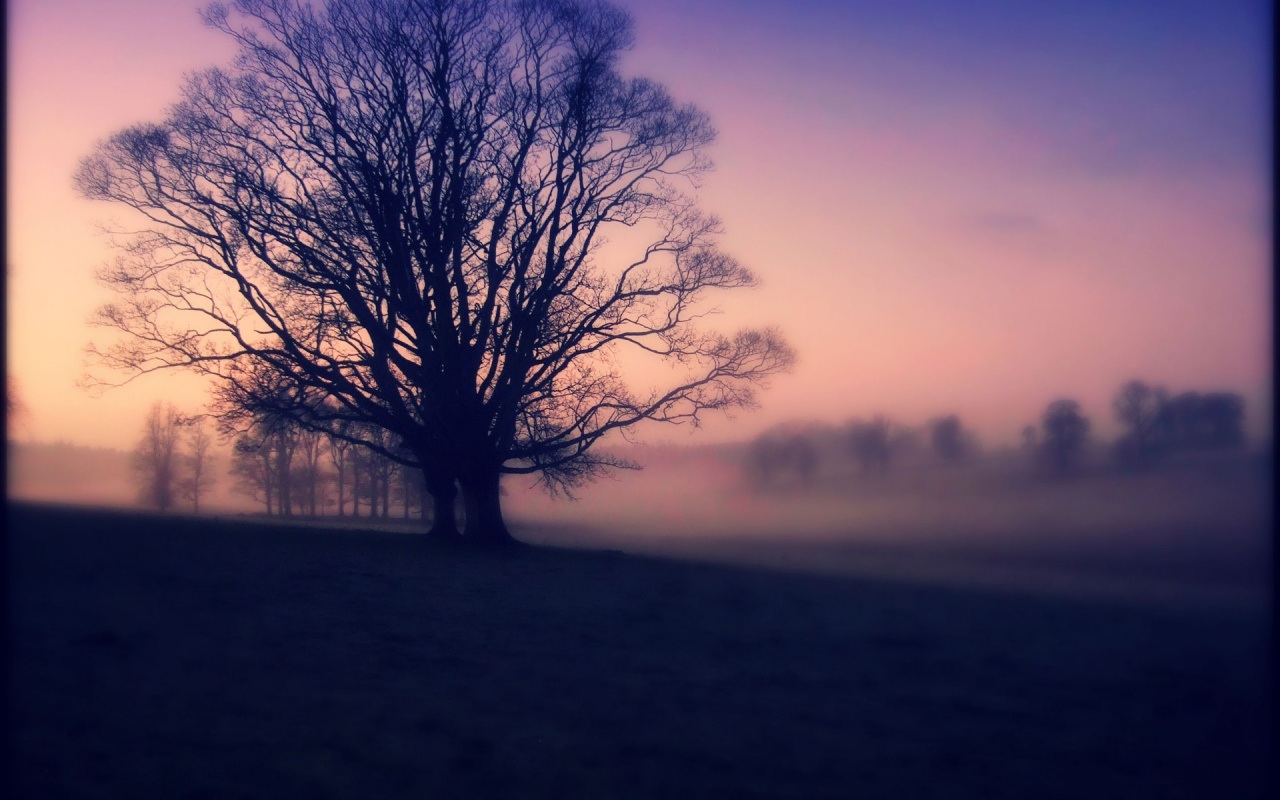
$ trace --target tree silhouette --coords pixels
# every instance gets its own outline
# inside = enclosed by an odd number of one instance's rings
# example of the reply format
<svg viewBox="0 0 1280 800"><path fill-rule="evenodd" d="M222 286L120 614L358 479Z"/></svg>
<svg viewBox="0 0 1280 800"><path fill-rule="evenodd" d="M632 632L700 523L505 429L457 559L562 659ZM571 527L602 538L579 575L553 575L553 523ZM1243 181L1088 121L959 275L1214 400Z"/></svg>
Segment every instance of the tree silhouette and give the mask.
<svg viewBox="0 0 1280 800"><path fill-rule="evenodd" d="M1027 425L1022 428L1021 435L1024 450L1031 451L1035 451L1037 447L1038 437L1038 431L1035 425Z"/></svg>
<svg viewBox="0 0 1280 800"><path fill-rule="evenodd" d="M297 433L297 446L295 452L298 457L298 463L294 470L295 485L303 493L307 515L316 516L323 505L321 497L322 486L321 477L321 459L323 455L324 437L318 430L300 429Z"/></svg>
<svg viewBox="0 0 1280 800"><path fill-rule="evenodd" d="M930 439L932 448L936 455L946 463L954 464L963 460L970 452L969 438L958 416L953 414L934 420L930 425Z"/></svg>
<svg viewBox="0 0 1280 800"><path fill-rule="evenodd" d="M337 492L336 504L337 516L341 517L345 516L346 489L346 481L352 462L350 451L354 446L349 439L338 435L329 435L327 451L336 473L335 480L335 485Z"/></svg>
<svg viewBox="0 0 1280 800"><path fill-rule="evenodd" d="M1126 426L1127 434L1118 444L1118 451L1124 461L1136 464L1147 462L1158 453L1165 443L1162 433L1161 417L1168 402L1168 394L1163 388L1150 386L1140 380L1131 380L1120 388L1113 400L1113 407L1117 420Z"/></svg>
<svg viewBox="0 0 1280 800"><path fill-rule="evenodd" d="M267 445L265 438L256 431L239 435L232 443L230 473L236 480L234 486L235 490L263 503L265 511L269 516L273 511L274 484L273 479L275 472L270 465L270 450Z"/></svg>
<svg viewBox="0 0 1280 800"><path fill-rule="evenodd" d="M748 449L746 456L746 471L755 483L761 488L780 485L790 481L803 486L812 482L819 460L818 450L804 433L787 433L776 431L766 433L757 438Z"/></svg>
<svg viewBox="0 0 1280 800"><path fill-rule="evenodd" d="M1204 433L1204 445L1210 447L1234 447L1245 443L1244 424L1245 401L1239 394L1226 392L1211 392L1202 396L1199 410L1199 414Z"/></svg>
<svg viewBox="0 0 1280 800"><path fill-rule="evenodd" d="M186 473L179 482L182 495L191 502L195 513L200 512L200 498L214 485L215 479L212 469L212 456L213 438L203 417L196 417L186 422L187 438L190 449L185 459Z"/></svg>
<svg viewBox="0 0 1280 800"><path fill-rule="evenodd" d="M891 434L891 426L889 420L881 415L868 422L855 422L850 425L849 434L849 443L850 451L866 472L884 472L888 470L892 461Z"/></svg>
<svg viewBox="0 0 1280 800"><path fill-rule="evenodd" d="M1185 448L1206 448L1238 446L1245 441L1243 426L1245 405L1243 397L1236 393L1222 392L1202 393L1192 391L1181 393L1169 399L1162 408L1157 424L1173 446Z"/></svg>
<svg viewBox="0 0 1280 800"><path fill-rule="evenodd" d="M747 330L727 337L698 329L708 291L753 286L753 274L717 248L718 220L699 211L688 191L706 171L713 130L702 111L675 103L658 83L619 75L617 62L632 40L632 21L609 3L562 0L354 0L315 7L288 0L239 0L210 7L205 19L240 48L234 67L195 74L165 121L128 128L102 142L76 173L81 194L136 210L143 225L102 279L121 294L96 320L128 335L98 354L102 367L129 377L166 368L191 369L227 385L265 365L292 383L308 402L292 410L309 428L356 420L395 433L434 488L436 527L452 524L451 501L437 492L461 488L471 541L509 541L499 502L501 473L537 473L548 486L569 486L619 462L592 447L605 435L647 420L697 423L706 411L753 405L756 386L791 363L794 355L776 332ZM628 386L614 357L622 350L671 363L669 383L644 391ZM605 246L612 230L627 233Z"/></svg>
<svg viewBox="0 0 1280 800"><path fill-rule="evenodd" d="M224 384L216 394L214 406L222 436L234 437L232 472L239 478L238 487L263 499L267 514L278 513L283 516L292 516L294 507L293 497L295 485L294 458L304 430L295 418L278 410L280 406L289 403L290 385L278 380L272 384L258 383ZM255 377L261 379L270 373L259 369ZM229 390L234 386L242 390L234 394Z"/></svg>
<svg viewBox="0 0 1280 800"><path fill-rule="evenodd" d="M5 417L7 429L6 434L9 439L14 439L18 430L25 428L29 420L29 410L26 404L22 399L12 376L6 375Z"/></svg>
<svg viewBox="0 0 1280 800"><path fill-rule="evenodd" d="M1060 399L1049 404L1042 418L1044 453L1052 467L1060 473L1068 472L1077 465L1087 439L1090 426L1089 420L1082 415L1078 402L1070 399Z"/></svg>
<svg viewBox="0 0 1280 800"><path fill-rule="evenodd" d="M140 498L142 502L163 511L170 509L174 503L178 477L179 444L184 420L173 404L156 401L151 407L144 423L143 434L131 456L131 466L141 485Z"/></svg>

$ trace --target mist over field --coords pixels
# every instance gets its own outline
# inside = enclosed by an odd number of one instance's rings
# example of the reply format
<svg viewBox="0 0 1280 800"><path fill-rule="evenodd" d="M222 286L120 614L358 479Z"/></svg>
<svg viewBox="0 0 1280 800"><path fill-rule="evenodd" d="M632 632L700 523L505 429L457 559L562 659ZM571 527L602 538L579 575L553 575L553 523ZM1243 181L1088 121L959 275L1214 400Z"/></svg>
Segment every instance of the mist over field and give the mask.
<svg viewBox="0 0 1280 800"><path fill-rule="evenodd" d="M1026 452L1002 449L954 466L919 456L880 474L868 474L852 464L829 459L808 482L787 479L760 486L745 465L747 444L631 446L613 451L640 468L618 471L573 490L573 497L548 495L532 478L512 475L504 479L505 503L515 535L527 543L657 554L809 572L872 575L902 579L1130 595L1186 590L1260 602L1270 579L1271 470L1269 453L1257 449L1185 453L1138 471L1117 468L1100 447L1078 475L1047 475ZM65 445L17 445L10 450L10 496L15 499L137 508L138 489L126 453ZM237 488L223 453L214 470L219 474L203 504L205 513L261 518L263 507ZM334 517L331 496L329 511L315 521L326 526L426 532L416 505L408 521L394 500L387 519ZM298 524L313 519L297 513Z"/></svg>
<svg viewBox="0 0 1280 800"><path fill-rule="evenodd" d="M1045 581L1075 588L1139 592L1146 581L1164 581L1167 587L1216 586L1243 589L1258 601L1270 578L1269 520L1272 484L1268 456L1257 452L1198 454L1134 474L1101 465L1087 473L1058 479L1038 473L1022 453L998 453L962 466L907 464L885 475L833 474L801 487L759 488L745 478L732 449L691 449L639 453L647 468L586 489L576 503L555 502L528 492L511 497L513 516L539 523L527 536L531 540L713 558L809 571L888 575L916 579L1011 584L1024 588L1047 588Z"/></svg>
<svg viewBox="0 0 1280 800"><path fill-rule="evenodd" d="M139 481L132 467L129 453L109 448L86 447L66 442L48 443L10 442L8 449L8 495L10 499L112 507L142 507ZM209 512L248 513L256 510L253 500L236 491L227 473L227 453L217 454L215 462L217 478L211 489L206 508Z"/></svg>

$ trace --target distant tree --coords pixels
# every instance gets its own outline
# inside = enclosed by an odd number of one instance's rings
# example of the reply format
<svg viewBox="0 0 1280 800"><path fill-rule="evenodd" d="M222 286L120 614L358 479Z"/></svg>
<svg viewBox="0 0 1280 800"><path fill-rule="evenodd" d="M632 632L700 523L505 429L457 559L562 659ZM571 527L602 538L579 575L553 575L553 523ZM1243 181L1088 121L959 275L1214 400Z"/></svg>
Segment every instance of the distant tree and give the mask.
<svg viewBox="0 0 1280 800"><path fill-rule="evenodd" d="M1238 393L1214 392L1202 396L1199 412L1204 433L1204 445L1208 447L1234 447L1245 443L1244 424L1245 401Z"/></svg>
<svg viewBox="0 0 1280 800"><path fill-rule="evenodd" d="M5 410L6 416L12 420L13 416L21 409L22 405L17 393L12 376L6 376L6 387Z"/></svg>
<svg viewBox="0 0 1280 800"><path fill-rule="evenodd" d="M958 463L966 458L970 451L969 437L963 426L959 417L953 414L934 420L930 425L930 438L933 451L942 461L951 464Z"/></svg>
<svg viewBox="0 0 1280 800"><path fill-rule="evenodd" d="M294 432L297 441L296 452L300 459L295 472L296 484L302 494L307 514L315 517L322 506L320 495L322 479L321 460L324 453L324 436L316 430L299 429Z"/></svg>
<svg viewBox="0 0 1280 800"><path fill-rule="evenodd" d="M1127 429L1126 434L1117 442L1116 451L1120 462L1136 466L1148 462L1158 454L1165 443L1162 433L1161 417L1168 402L1168 394L1163 388L1151 386L1139 380L1130 380L1119 389L1113 400L1113 407L1116 417Z"/></svg>
<svg viewBox="0 0 1280 800"><path fill-rule="evenodd" d="M360 506L362 499L367 498L369 493L364 484L364 477L368 469L367 465L373 454L364 448L357 446L353 446L348 456L351 473L350 494L351 494L352 510L351 515L357 518L361 516Z"/></svg>
<svg viewBox="0 0 1280 800"><path fill-rule="evenodd" d="M236 490L264 503L265 511L269 516L274 512L275 482L277 472L272 466L272 449L265 434L259 430L252 430L237 436L233 443L231 467L231 473L237 480L235 486Z"/></svg>
<svg viewBox="0 0 1280 800"><path fill-rule="evenodd" d="M1083 452L1090 426L1089 420L1082 414L1078 402L1070 399L1060 399L1049 404L1042 418L1044 432L1043 443L1045 457L1054 469L1060 473L1068 472L1076 466Z"/></svg>
<svg viewBox="0 0 1280 800"><path fill-rule="evenodd" d="M384 519L390 516L392 485L399 471L400 463L395 460L384 455L380 452L375 452L375 457L370 461L372 482L376 488L379 507L379 516ZM380 429L378 440L382 451L394 453L398 450L397 437L384 429Z"/></svg>
<svg viewBox="0 0 1280 800"><path fill-rule="evenodd" d="M774 431L763 434L752 443L746 454L746 469L749 475L758 486L774 486L787 483L810 484L819 462L818 448L803 434Z"/></svg>
<svg viewBox="0 0 1280 800"><path fill-rule="evenodd" d="M294 511L293 490L295 483L293 469L294 457L299 441L300 430L286 418L265 419L262 423L265 430L272 465L276 472L273 482L277 491L277 507L280 514L287 517L293 516Z"/></svg>
<svg viewBox="0 0 1280 800"><path fill-rule="evenodd" d="M1033 452L1037 451L1038 441L1038 429L1033 425L1028 425L1023 428L1021 433L1023 444L1023 448L1028 451Z"/></svg>
<svg viewBox="0 0 1280 800"><path fill-rule="evenodd" d="M401 482L399 487L400 497L403 503L403 516L407 521L411 516L411 509L418 508L421 516L423 477L421 471L410 467L401 466L400 471Z"/></svg>
<svg viewBox="0 0 1280 800"><path fill-rule="evenodd" d="M328 446L327 450L336 473L334 482L337 493L336 504L338 517L345 517L346 489L347 480L350 468L350 451L354 446L350 440L339 435L329 435L328 440Z"/></svg>
<svg viewBox="0 0 1280 800"><path fill-rule="evenodd" d="M403 514L403 519L408 520L411 516L411 507L421 504L421 492L424 485L424 476L420 469L408 466L404 463L411 454L400 441L394 448L405 456L404 460L395 463L393 472L396 479L393 486L388 487L394 495L393 499L397 500L402 504Z"/></svg>
<svg viewBox="0 0 1280 800"><path fill-rule="evenodd" d="M1243 426L1245 405L1243 397L1236 393L1222 392L1202 393L1187 391L1170 398L1162 407L1157 423L1162 433L1174 447L1195 449L1238 446L1245 441Z"/></svg>
<svg viewBox="0 0 1280 800"><path fill-rule="evenodd" d="M1162 405L1157 422L1161 435L1172 447L1181 448L1192 446L1198 437L1200 396L1199 392L1189 391L1180 393L1169 398Z"/></svg>
<svg viewBox="0 0 1280 800"><path fill-rule="evenodd" d="M191 502L195 513L200 513L200 498L215 484L215 478L211 468L213 439L204 417L197 417L187 422L187 439L189 451L186 457L186 473L180 481L181 490L184 498Z"/></svg>
<svg viewBox="0 0 1280 800"><path fill-rule="evenodd" d="M177 478L179 453L178 448L181 436L183 418L172 404L158 401L152 405L146 418L142 437L133 451L131 461L132 467L141 484L140 499L144 503L166 512L174 503Z"/></svg>
<svg viewBox="0 0 1280 800"><path fill-rule="evenodd" d="M6 434L8 438L13 439L18 428L25 428L29 417L29 409L23 401L11 375L6 377L5 415L7 428Z"/></svg>
<svg viewBox="0 0 1280 800"><path fill-rule="evenodd" d="M891 436L891 425L888 419L882 416L878 416L868 422L854 422L849 426L849 450L865 471L885 472L889 469L892 459Z"/></svg>
<svg viewBox="0 0 1280 800"><path fill-rule="evenodd" d="M293 458L303 426L296 411L311 404L310 399L289 376L260 364L238 376L240 380L214 385L212 408L222 435L236 438L241 454L239 474L242 488L254 485L257 466L251 468L249 454L254 454L264 472L256 478L257 488L263 492L268 515L274 507L281 516L293 515L293 490L299 481L293 473Z"/></svg>
<svg viewBox="0 0 1280 800"><path fill-rule="evenodd" d="M237 488L256 497L264 502L267 514L275 513L284 516L292 516L295 508L295 488L300 486L300 480L294 469L294 459L300 441L301 429L288 418L262 415L252 419L246 430L237 434L225 418L221 422L227 435L236 435L233 448L232 473L238 477Z"/></svg>

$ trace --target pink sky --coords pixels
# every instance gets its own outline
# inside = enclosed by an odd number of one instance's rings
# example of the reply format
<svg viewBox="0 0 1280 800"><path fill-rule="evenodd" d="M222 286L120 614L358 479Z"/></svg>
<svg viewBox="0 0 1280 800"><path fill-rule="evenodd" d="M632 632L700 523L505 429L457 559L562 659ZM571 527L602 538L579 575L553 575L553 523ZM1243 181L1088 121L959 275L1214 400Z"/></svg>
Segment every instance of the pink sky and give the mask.
<svg viewBox="0 0 1280 800"><path fill-rule="evenodd" d="M1251 433L1270 433L1271 230L1266 13L1263 3L1186 5L1178 16L1146 17L1145 4L1040 4L978 3L967 17L937 2L810 3L799 12L780 2L624 2L636 16L638 43L625 68L662 80L676 96L707 109L721 134L711 153L718 165L701 192L703 206L725 220L724 247L761 275L761 289L722 296L720 326L777 324L800 353L800 365L763 394L760 411L710 423L698 441L746 437L783 420L814 418L833 422L883 412L910 424L957 412L991 444L1012 443L1052 399L1076 397L1104 437L1111 434L1110 397L1121 382L1135 376L1179 390L1234 390L1246 395ZM194 2L15 2L9 3L8 166L8 370L27 409L20 437L129 448L151 400L165 396L193 409L203 400L200 385L182 377L152 376L96 399L77 387L84 345L97 333L83 323L107 295L91 281L94 269L112 255L94 226L114 211L76 198L71 173L97 140L130 123L161 118L185 71L227 61L232 51L220 35L200 26ZM687 440L682 433L659 428L649 438Z"/></svg>

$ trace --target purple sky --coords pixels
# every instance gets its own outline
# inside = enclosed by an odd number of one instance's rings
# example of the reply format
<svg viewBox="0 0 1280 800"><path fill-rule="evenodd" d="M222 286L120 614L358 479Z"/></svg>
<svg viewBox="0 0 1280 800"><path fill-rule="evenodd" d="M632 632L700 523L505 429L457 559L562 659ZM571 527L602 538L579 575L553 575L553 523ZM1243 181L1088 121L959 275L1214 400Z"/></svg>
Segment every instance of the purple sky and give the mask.
<svg viewBox="0 0 1280 800"><path fill-rule="evenodd" d="M764 394L760 411L709 424L701 439L740 438L787 419L836 421L883 412L912 425L942 413L958 412L992 444L1010 443L1057 396L1078 398L1102 435L1110 435L1110 397L1121 382L1135 376L1176 389L1233 389L1247 396L1251 431L1269 434L1271 394L1270 20L1262 2L809 2L701 0L625 2L637 21L637 43L625 69L664 81L676 96L706 108L721 134L711 153L718 165L701 191L702 205L725 220L724 246L762 276L761 289L722 297L720 326L777 324L799 350L800 364ZM197 21L199 3L19 1L9 3L8 359L10 372L28 412L20 437L129 447L152 398L171 397L192 409L201 402L201 387L188 379L151 377L96 399L75 387L86 342L98 335L83 323L105 294L91 282L92 271L112 254L94 227L113 210L75 198L70 175L95 141L128 124L161 117L185 71L228 60L230 47ZM680 431L653 430L649 438L687 440Z"/></svg>

